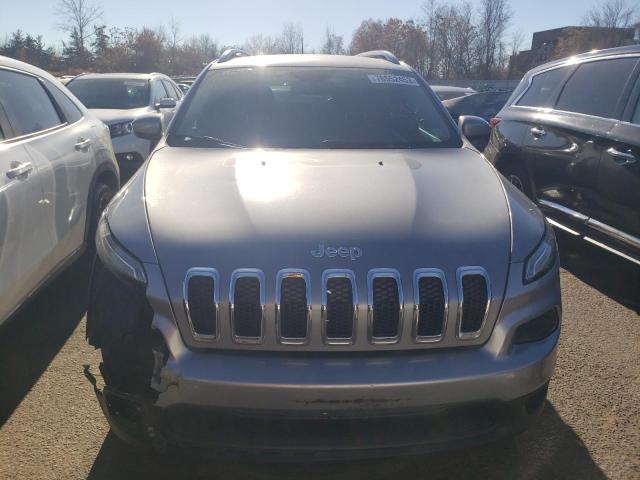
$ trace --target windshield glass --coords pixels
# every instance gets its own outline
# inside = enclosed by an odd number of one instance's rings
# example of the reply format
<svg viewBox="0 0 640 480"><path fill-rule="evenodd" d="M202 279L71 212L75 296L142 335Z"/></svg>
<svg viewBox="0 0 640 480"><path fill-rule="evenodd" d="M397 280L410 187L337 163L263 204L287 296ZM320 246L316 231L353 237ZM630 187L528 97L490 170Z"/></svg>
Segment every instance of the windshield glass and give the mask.
<svg viewBox="0 0 640 480"><path fill-rule="evenodd" d="M89 109L129 109L145 107L149 104L149 82L146 80L124 79L78 78L67 84L67 88Z"/></svg>
<svg viewBox="0 0 640 480"><path fill-rule="evenodd" d="M212 70L190 94L190 98L179 114L168 138L169 144L175 146L214 147L288 148L401 148L458 147L462 144L455 129L427 90L413 73L394 70L374 69L309 67L269 67Z"/></svg>

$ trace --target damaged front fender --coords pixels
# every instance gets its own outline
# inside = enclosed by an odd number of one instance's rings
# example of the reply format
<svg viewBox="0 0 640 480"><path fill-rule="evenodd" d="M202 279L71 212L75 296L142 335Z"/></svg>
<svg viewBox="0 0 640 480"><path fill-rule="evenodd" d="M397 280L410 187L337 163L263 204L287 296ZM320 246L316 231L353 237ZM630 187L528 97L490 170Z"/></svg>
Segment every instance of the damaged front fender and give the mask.
<svg viewBox="0 0 640 480"><path fill-rule="evenodd" d="M108 422L111 429L117 436L126 442L139 448L146 448L151 447L157 451L166 451L167 443L162 436L156 431L155 427L158 423L160 411L152 405L154 401L141 395L125 393L107 386L101 390L98 385L98 380L92 372L89 365L84 365L84 375L92 386L97 399L103 413Z"/></svg>

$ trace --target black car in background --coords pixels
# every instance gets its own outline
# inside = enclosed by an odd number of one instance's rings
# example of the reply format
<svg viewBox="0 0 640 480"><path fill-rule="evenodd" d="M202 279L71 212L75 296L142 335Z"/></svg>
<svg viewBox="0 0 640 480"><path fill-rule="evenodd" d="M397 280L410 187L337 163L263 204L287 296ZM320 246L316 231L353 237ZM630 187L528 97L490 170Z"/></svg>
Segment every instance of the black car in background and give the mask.
<svg viewBox="0 0 640 480"><path fill-rule="evenodd" d="M488 121L495 117L509 99L511 92L507 91L489 91L485 92L481 92L443 101L443 104L457 123L460 116L467 115L480 117Z"/></svg>
<svg viewBox="0 0 640 480"><path fill-rule="evenodd" d="M509 180L537 203L556 227L640 265L640 45L593 52L546 64L528 72L505 106L499 113L485 155Z"/></svg>

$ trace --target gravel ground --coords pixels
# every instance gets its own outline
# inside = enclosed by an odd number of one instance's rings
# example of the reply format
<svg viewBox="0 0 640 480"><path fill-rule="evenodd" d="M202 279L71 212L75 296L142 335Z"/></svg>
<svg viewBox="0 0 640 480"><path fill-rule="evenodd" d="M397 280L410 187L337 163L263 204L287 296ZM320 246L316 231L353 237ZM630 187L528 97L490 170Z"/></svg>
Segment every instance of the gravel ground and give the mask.
<svg viewBox="0 0 640 480"><path fill-rule="evenodd" d="M292 478L387 479L392 475L398 478L600 479L640 479L640 291L640 270L600 251L563 239L560 250L564 251L562 277L564 316L557 372L551 384L548 403L537 425L517 438L481 447L442 454L368 461L304 465L287 464L225 463L142 454L129 449L110 434L91 389L81 374L83 363L99 363L99 355L85 344L84 301L81 294L86 288L87 268L81 263L58 279L0 333L0 479L113 479L216 478L285 479Z"/></svg>

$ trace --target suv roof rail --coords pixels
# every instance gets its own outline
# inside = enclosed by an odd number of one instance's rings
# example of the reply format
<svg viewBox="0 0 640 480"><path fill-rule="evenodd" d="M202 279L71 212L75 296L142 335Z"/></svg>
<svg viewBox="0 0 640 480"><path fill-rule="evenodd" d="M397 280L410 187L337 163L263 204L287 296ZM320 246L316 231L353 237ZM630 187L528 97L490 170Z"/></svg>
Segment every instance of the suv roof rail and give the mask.
<svg viewBox="0 0 640 480"><path fill-rule="evenodd" d="M67 76L72 78L69 78L69 82L72 80L76 79L76 78L90 74L92 72L82 72L76 75ZM65 77L64 75L63 77Z"/></svg>
<svg viewBox="0 0 640 480"><path fill-rule="evenodd" d="M248 53L240 49L233 48L225 50L222 54L218 59L216 63L224 63L235 58L240 57L245 57L250 55Z"/></svg>
<svg viewBox="0 0 640 480"><path fill-rule="evenodd" d="M369 51L361 53L356 55L358 57L363 57L379 59L385 60L395 64L400 64L399 59L392 53L386 50L376 50L374 51Z"/></svg>

